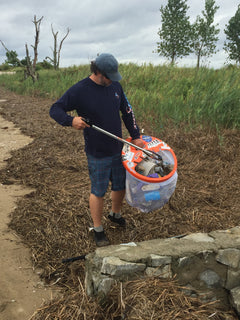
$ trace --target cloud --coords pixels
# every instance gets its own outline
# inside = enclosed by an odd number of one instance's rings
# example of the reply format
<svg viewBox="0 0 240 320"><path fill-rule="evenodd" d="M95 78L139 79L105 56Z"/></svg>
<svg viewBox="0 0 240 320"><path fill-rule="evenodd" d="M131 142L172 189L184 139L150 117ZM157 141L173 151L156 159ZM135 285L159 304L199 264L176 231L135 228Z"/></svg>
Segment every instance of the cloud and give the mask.
<svg viewBox="0 0 240 320"><path fill-rule="evenodd" d="M166 60L153 53L157 46L158 36L157 32L161 26L161 16L159 9L167 4L167 0L150 0L146 1L132 0L86 0L82 1L70 0L60 0L56 2L52 0L21 0L23 1L11 0L11 6L6 2L0 2L1 20L0 38L10 50L16 50L20 58L25 57L25 42L29 47L29 51L34 43L35 30L32 21L35 14L38 18L43 17L40 30L39 61L52 54L53 38L51 31L51 23L55 32L59 30L58 37L59 42L63 37L68 27L72 30L64 42L61 54L61 66L66 66L74 64L87 63L94 58L100 52L112 52L119 61L132 61L136 63L152 62L156 64ZM222 49L225 38L224 29L229 20L236 12L240 0L231 0L231 6L226 0L219 0L215 3L220 6L216 16L215 23L219 23L220 32L218 46L220 51L213 59L214 63L223 64L225 56ZM204 8L204 1L192 0L188 2L189 8L188 13L192 23ZM194 65L195 57L184 58L184 63ZM0 47L0 64L6 59L4 50ZM179 63L183 63L180 59Z"/></svg>

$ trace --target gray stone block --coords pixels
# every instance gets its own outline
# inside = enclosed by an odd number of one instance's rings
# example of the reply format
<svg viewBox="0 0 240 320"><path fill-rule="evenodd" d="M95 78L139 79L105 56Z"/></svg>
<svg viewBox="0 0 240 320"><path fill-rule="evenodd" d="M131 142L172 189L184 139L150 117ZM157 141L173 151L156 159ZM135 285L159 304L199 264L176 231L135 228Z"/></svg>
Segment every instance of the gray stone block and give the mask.
<svg viewBox="0 0 240 320"><path fill-rule="evenodd" d="M223 249L218 251L218 253L216 257L216 260L221 263L231 267L233 268L237 268L239 267L240 257L240 250L233 248L226 248L228 249Z"/></svg>
<svg viewBox="0 0 240 320"><path fill-rule="evenodd" d="M146 265L141 263L135 263L127 262L115 257L105 257L103 260L101 271L102 274L108 274L114 276L118 276L131 275L134 273L136 273L144 271L146 267Z"/></svg>
<svg viewBox="0 0 240 320"><path fill-rule="evenodd" d="M237 287L233 289L230 292L230 300L232 305L235 309L237 312L239 316L240 314L240 287Z"/></svg>
<svg viewBox="0 0 240 320"><path fill-rule="evenodd" d="M197 242L214 242L214 239L207 234L205 233L193 233L195 234L191 234L184 237L184 239L191 240Z"/></svg>
<svg viewBox="0 0 240 320"><path fill-rule="evenodd" d="M229 269L227 273L227 277L225 287L226 289L230 290L238 286L240 286L240 270L236 270L235 272L235 270Z"/></svg>
<svg viewBox="0 0 240 320"><path fill-rule="evenodd" d="M98 290L97 288L98 293L104 293L102 294L107 295L108 293L111 289L111 288L115 282L115 280L111 278L105 278L99 283Z"/></svg>
<svg viewBox="0 0 240 320"><path fill-rule="evenodd" d="M207 287L212 288L216 288L221 286L221 280L219 276L216 272L213 271L208 269L209 270L206 270L200 274L199 279L205 283Z"/></svg>
<svg viewBox="0 0 240 320"><path fill-rule="evenodd" d="M164 266L156 268L148 267L146 268L145 272L147 276L154 276L166 279L172 278L172 274L171 267L170 265L164 265Z"/></svg>
<svg viewBox="0 0 240 320"><path fill-rule="evenodd" d="M156 267L169 264L172 262L172 257L170 256L163 256L152 254L150 254L150 257L149 266Z"/></svg>

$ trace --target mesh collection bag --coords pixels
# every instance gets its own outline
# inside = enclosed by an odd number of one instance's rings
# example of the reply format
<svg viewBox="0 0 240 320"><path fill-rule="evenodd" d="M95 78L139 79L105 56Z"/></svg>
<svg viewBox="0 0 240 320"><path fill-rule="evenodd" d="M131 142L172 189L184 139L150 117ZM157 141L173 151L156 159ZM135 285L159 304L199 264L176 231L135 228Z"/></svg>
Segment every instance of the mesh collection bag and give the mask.
<svg viewBox="0 0 240 320"><path fill-rule="evenodd" d="M166 143L159 139L149 136L141 136L141 139L144 141L145 145L144 149L156 152L161 156L162 161L158 161L147 156L142 151L137 150L133 147L125 144L122 151L122 158L123 164L126 170L126 195L125 197L128 204L146 213L161 208L167 203L174 192L176 187L178 175L177 174L177 160L173 151ZM132 141L129 137L128 141Z"/></svg>

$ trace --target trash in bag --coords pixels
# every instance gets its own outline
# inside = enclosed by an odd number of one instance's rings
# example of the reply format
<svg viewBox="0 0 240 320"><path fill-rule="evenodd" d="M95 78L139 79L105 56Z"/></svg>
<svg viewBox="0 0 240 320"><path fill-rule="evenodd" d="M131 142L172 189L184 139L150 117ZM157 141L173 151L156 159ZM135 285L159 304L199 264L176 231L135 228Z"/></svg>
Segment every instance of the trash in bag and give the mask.
<svg viewBox="0 0 240 320"><path fill-rule="evenodd" d="M123 164L126 170L126 194L125 198L129 205L137 208L143 212L148 212L159 209L167 203L175 190L177 181L177 159L172 149L163 141L154 137L148 136L141 136L141 139L145 142L145 147L144 149L152 151L160 155L159 159L155 159L147 156L144 152L126 144L124 146L122 152L122 158ZM127 141L131 141L130 137Z"/></svg>

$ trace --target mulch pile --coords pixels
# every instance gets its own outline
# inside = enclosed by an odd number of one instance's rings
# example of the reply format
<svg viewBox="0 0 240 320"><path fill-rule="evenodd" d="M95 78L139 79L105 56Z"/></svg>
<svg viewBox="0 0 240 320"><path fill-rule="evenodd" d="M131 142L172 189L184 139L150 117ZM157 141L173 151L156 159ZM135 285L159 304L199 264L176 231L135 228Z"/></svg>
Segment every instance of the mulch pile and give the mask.
<svg viewBox="0 0 240 320"><path fill-rule="evenodd" d="M12 214L10 226L31 249L34 266L42 270L42 277L47 284L62 286L62 296L35 313L31 320L54 319L176 319L237 319L233 311L220 308L212 303L204 304L183 294L175 281L165 281L154 279L132 281L114 286L109 296L109 301L104 303L86 296L84 289L84 261L78 261L71 264L62 264L63 258L86 254L95 250L95 244L89 231L91 224L88 202L90 187L82 132L60 126L49 117L49 109L53 101L40 98L19 96L0 87L0 97L8 101L1 104L1 115L6 119L15 123L23 133L33 138L33 142L21 149L13 152L5 169L0 171L0 183L7 184L18 183L32 188L36 190L18 201L17 207ZM203 128L185 129L183 125L177 128L165 128L158 137L166 142L173 148L178 160L178 181L176 190L169 202L163 208L147 214L142 213L124 203L122 212L127 221L127 227L125 231L111 226L105 218L104 225L112 244L135 242L157 238L164 238L194 232L209 232L213 230L226 229L239 225L240 207L239 197L240 191L240 135L238 130L227 130L219 131ZM111 206L110 189L106 196L104 211L109 212ZM145 134L155 136L147 124L139 124L141 128L145 126ZM128 136L125 131L124 138Z"/></svg>

